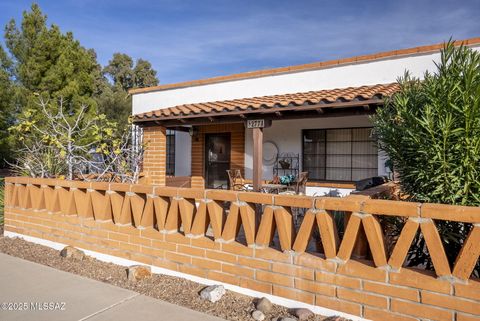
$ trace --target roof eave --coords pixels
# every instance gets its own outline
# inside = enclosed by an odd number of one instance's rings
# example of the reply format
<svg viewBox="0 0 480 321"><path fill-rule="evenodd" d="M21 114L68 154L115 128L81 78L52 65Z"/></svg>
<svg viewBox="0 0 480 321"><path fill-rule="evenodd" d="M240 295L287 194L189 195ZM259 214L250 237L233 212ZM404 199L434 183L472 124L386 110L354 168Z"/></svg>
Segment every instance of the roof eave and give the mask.
<svg viewBox="0 0 480 321"><path fill-rule="evenodd" d="M309 104L287 107L276 107L237 111L216 112L192 114L184 115L182 114L170 116L154 116L134 119L134 124L148 126L153 124L174 126L183 125L190 125L215 123L223 121L234 122L240 122L254 118L266 118L279 120L305 118L313 116L318 117L327 117L351 114L352 112L358 114L358 110L363 114L369 114L378 106L383 105L385 99L381 98L376 98L372 99L348 101L344 102Z"/></svg>

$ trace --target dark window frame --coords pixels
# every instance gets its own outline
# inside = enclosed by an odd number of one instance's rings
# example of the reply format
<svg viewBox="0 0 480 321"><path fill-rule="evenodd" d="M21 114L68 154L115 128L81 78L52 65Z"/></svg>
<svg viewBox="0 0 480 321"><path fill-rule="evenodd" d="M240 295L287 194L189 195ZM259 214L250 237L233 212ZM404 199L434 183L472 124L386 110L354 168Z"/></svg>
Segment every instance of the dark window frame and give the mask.
<svg viewBox="0 0 480 321"><path fill-rule="evenodd" d="M166 134L166 175L169 176L174 176L175 174L175 145L176 131L174 130L167 129Z"/></svg>
<svg viewBox="0 0 480 321"><path fill-rule="evenodd" d="M315 182L347 182L349 183L354 182L353 177L353 172L355 169L362 170L372 170L376 169L376 176L378 173L378 148L376 153L358 154L353 153L353 143L371 142L375 141L373 139L367 140L353 140L353 130L358 129L368 129L372 130L374 128L366 126L364 127L350 127L328 128L316 128L302 129L301 134L301 144L302 148L301 152L302 160L301 159L302 167L302 171L308 171L313 166L305 166L305 155L323 155L325 167L318 166L313 168L324 168L324 179L316 179L312 174L308 180ZM351 130L350 141L335 141L331 143L340 142L350 142L350 154L328 154L327 149L327 132L335 130ZM324 133L324 154L313 153L309 154L305 154L305 133L310 131L311 132L318 131L316 132L323 131ZM376 156L377 160L374 167L353 167L353 156L356 155ZM327 166L327 156L340 155L350 156L350 167L339 167ZM350 169L350 176L351 180L347 180L327 179L327 169L335 168Z"/></svg>

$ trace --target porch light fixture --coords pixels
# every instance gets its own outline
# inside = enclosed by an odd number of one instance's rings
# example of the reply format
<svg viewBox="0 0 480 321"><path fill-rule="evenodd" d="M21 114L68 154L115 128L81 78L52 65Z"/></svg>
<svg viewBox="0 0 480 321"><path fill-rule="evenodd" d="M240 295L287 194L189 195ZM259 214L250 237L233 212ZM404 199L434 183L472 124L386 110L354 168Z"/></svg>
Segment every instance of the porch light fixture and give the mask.
<svg viewBox="0 0 480 321"><path fill-rule="evenodd" d="M193 126L192 125L189 129L189 135L193 138L198 141L198 132L199 132L197 127Z"/></svg>

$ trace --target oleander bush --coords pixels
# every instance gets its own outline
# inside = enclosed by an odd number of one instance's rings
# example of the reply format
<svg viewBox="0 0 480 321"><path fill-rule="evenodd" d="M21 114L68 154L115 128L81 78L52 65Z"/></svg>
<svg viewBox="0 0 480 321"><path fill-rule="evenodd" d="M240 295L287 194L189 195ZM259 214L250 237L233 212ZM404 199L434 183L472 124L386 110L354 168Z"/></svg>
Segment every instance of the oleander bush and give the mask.
<svg viewBox="0 0 480 321"><path fill-rule="evenodd" d="M411 76L408 72L398 81L401 90L385 102L385 106L379 109L373 119L376 134L380 148L387 153L400 179L399 183L403 192L413 201L475 206L480 206L480 53L465 46L455 46L451 40L442 48L440 61L436 65L436 70L431 73L425 73L422 80ZM465 223L436 222L443 240L449 260L452 265L459 250L471 227ZM431 263L427 258L424 240L417 235L416 246L410 251L409 264L431 267Z"/></svg>

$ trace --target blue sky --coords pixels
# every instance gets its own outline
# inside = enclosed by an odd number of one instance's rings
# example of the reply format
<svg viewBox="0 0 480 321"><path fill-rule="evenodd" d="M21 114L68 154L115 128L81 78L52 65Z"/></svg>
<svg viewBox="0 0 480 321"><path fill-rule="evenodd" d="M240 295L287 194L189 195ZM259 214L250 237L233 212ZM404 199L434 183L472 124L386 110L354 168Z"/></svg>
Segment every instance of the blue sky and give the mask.
<svg viewBox="0 0 480 321"><path fill-rule="evenodd" d="M409 0L383 1L352 0L346 1L261 1L240 0L196 1L166 0L157 1L129 0L64 0L60 1L37 1L48 16L49 22L59 25L63 31L72 31L83 46L95 49L100 63L104 66L115 52L124 52L135 58L143 58L149 60L157 71L161 84L170 83L254 70L320 61L441 42L450 38L461 39L480 36L480 0L436 1ZM22 11L30 7L31 1L15 0L10 1L0 0L0 23L3 27L12 17L20 21Z"/></svg>

